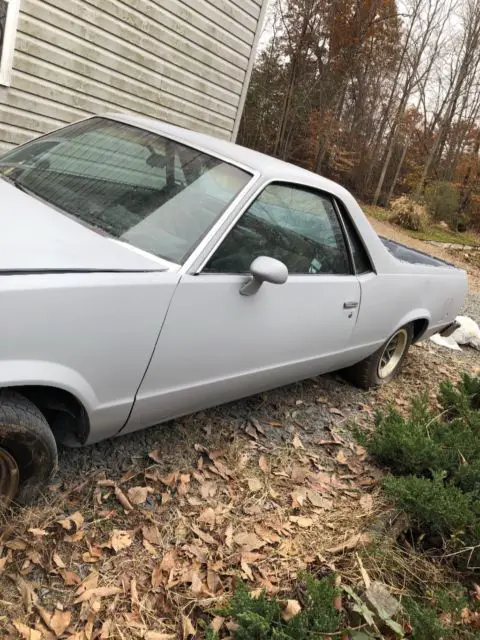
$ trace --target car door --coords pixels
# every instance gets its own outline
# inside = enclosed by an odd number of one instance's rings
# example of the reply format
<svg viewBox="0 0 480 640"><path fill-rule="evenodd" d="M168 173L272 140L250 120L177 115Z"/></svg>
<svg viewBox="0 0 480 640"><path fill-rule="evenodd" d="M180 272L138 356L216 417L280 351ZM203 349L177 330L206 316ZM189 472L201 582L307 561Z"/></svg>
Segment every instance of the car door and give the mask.
<svg viewBox="0 0 480 640"><path fill-rule="evenodd" d="M188 273L183 276L175 293L153 357L138 394L126 432L167 419L339 368L355 361L355 346L351 341L360 303L360 288L342 223L333 199L326 193L295 184L274 182L267 185L241 216L198 273ZM241 288L250 279L249 270L252 261L259 256L275 258L288 267L288 281L283 286L265 283L251 296L240 295Z"/></svg>

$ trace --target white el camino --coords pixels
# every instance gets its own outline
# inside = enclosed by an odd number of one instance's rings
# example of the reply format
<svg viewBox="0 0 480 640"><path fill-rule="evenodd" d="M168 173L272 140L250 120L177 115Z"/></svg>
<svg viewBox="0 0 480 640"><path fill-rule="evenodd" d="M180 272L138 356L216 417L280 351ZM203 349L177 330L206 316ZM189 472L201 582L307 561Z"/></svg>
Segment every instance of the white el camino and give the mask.
<svg viewBox="0 0 480 640"><path fill-rule="evenodd" d="M5 500L32 501L56 467L57 441L75 446L89 444L288 383L340 369L349 380L363 387L386 383L398 372L411 344L438 332L451 333L467 290L466 273L446 263L378 237L353 197L344 188L315 174L227 142L140 117L113 115L90 118L18 147L0 158L0 494Z"/></svg>

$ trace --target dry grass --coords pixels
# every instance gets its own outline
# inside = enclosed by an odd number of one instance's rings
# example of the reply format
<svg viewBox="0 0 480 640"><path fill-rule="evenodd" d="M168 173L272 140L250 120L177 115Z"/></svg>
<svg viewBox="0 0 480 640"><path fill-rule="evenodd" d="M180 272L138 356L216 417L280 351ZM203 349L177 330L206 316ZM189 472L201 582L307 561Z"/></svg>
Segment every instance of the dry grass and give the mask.
<svg viewBox="0 0 480 640"><path fill-rule="evenodd" d="M314 573L327 565L331 567L342 555L343 544L348 551L363 541L354 537L370 526L376 515L375 490L378 474L366 463L363 449L339 440L337 445L308 448L297 438L287 445L273 449L265 447L260 433L257 441L240 436L218 450L207 451L197 446L194 466L167 469L161 463L131 470L117 486L132 500L135 494L134 488L149 488L148 500L126 512L104 474L92 476L66 492L50 494L46 505L6 514L0 540L3 570L0 574L0 632L3 637L18 637L12 625L19 621L41 634L36 638L55 638L48 618L57 610L69 615L69 623L62 636L81 640L92 638L161 638L153 632L181 637L210 619L208 613L220 605L231 591L235 576L248 581L252 589L258 588L279 594L291 591L299 571L309 569ZM59 521L76 512L81 514L68 532ZM78 602L86 585L91 590L83 602Z"/></svg>

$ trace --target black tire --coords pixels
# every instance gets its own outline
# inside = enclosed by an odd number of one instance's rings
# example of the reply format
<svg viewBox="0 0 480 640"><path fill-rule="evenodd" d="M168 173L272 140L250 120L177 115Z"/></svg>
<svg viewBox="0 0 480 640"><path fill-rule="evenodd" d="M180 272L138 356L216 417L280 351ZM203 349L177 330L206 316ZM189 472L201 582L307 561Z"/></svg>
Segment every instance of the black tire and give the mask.
<svg viewBox="0 0 480 640"><path fill-rule="evenodd" d="M397 330L374 354L353 366L343 371L343 375L348 381L361 388L366 389L383 385L388 383L399 373L401 369L410 347L413 339L413 325L409 324ZM403 352L393 371L388 375L384 377L380 376L379 371L384 353L387 347L397 335L402 332L406 332L406 341Z"/></svg>
<svg viewBox="0 0 480 640"><path fill-rule="evenodd" d="M15 504L24 505L29 504L37 498L56 469L57 465L57 449L56 442L47 420L35 404L17 392L6 390L0 393L0 448L7 452L5 457L8 462L9 453L18 467L19 477L18 488L10 498Z"/></svg>

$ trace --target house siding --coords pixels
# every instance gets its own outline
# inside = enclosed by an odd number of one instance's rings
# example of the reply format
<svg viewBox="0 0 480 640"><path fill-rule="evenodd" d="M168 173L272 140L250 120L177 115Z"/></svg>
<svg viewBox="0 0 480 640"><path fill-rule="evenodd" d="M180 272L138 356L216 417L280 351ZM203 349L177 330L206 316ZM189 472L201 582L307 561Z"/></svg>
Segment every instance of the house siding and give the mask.
<svg viewBox="0 0 480 640"><path fill-rule="evenodd" d="M224 138L235 136L254 51L267 0L195 0L22 0L17 34L10 87L0 87L0 152L55 128L89 115L115 111L130 112L145 115Z"/></svg>

